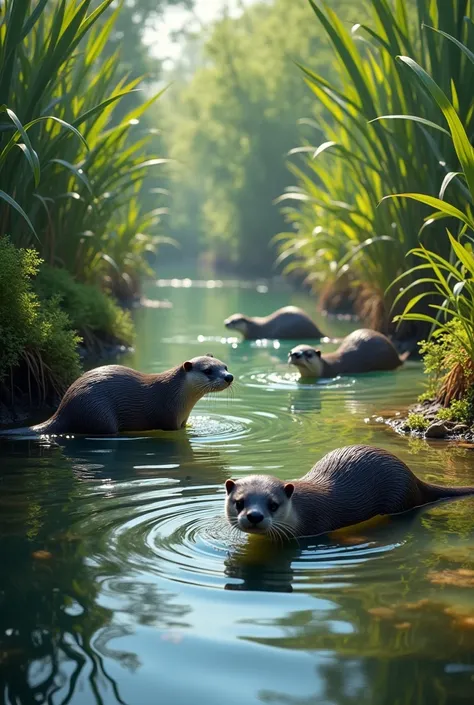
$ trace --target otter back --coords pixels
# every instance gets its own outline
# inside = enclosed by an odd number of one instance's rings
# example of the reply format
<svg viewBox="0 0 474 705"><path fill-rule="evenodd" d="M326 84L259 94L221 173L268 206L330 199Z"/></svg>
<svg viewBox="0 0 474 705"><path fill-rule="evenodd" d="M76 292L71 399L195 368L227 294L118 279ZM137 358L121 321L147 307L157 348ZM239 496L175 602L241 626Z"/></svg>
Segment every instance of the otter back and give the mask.
<svg viewBox="0 0 474 705"><path fill-rule="evenodd" d="M392 370L402 365L402 361L390 340L382 334L369 329L359 329L348 335L334 353L327 353L322 356L322 362L328 365L328 372L337 374Z"/></svg>

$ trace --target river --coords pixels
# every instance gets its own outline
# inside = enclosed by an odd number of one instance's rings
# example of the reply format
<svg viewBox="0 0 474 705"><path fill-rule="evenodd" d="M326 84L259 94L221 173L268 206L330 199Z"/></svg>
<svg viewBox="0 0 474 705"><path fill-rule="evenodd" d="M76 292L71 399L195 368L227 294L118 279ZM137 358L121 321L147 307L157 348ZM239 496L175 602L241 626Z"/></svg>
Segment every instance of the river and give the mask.
<svg viewBox="0 0 474 705"><path fill-rule="evenodd" d="M381 410L407 406L424 387L421 366L413 362L394 372L342 378L301 385L285 362L290 343L240 343L228 338L222 319L235 311L262 315L290 302L302 306L317 319L314 301L309 297L250 283L176 281L146 286L149 299L168 298L173 308L143 308L137 311L137 351L121 361L147 372L159 372L206 351L225 361L236 378L232 391L201 399L193 411L187 431L130 437L2 441L0 448L0 703L7 705L42 703L84 705L253 705L261 702L274 705L420 705L473 703L474 689L474 500L465 499L327 536L281 545L232 535L223 518L224 480L259 471L288 479L303 475L327 451L347 443L372 443L396 453L422 478L443 483L474 484L474 457L470 448L401 438L375 419ZM330 335L342 335L355 326L352 322L318 319L319 325Z"/></svg>

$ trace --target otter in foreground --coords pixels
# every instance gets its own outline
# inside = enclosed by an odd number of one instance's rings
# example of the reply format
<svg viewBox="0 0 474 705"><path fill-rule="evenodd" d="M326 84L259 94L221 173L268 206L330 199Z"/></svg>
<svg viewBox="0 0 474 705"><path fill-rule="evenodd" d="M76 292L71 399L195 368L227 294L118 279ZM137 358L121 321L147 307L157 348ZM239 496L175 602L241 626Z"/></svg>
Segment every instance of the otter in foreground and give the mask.
<svg viewBox="0 0 474 705"><path fill-rule="evenodd" d="M400 357L390 340L384 334L368 329L359 329L346 336L336 351L322 355L321 351L308 345L299 345L292 349L288 356L288 362L297 367L302 378L334 377L340 374L364 373L368 372L392 370L402 365L405 357Z"/></svg>
<svg viewBox="0 0 474 705"><path fill-rule="evenodd" d="M288 339L295 340L299 338L314 339L320 339L324 336L308 315L302 309L292 306L286 306L265 317L249 317L239 313L234 314L223 322L227 329L240 331L244 340L271 339Z"/></svg>
<svg viewBox="0 0 474 705"><path fill-rule="evenodd" d="M334 450L326 455L302 478L286 483L274 477L265 475L254 475L235 480L227 480L225 485L227 494L225 506L227 519L231 525L246 533L266 535L275 538L292 538L322 534L366 521L379 515L396 514L441 500L474 494L474 487L444 487L426 483L416 477L405 463L387 451L366 445L353 445Z"/></svg>
<svg viewBox="0 0 474 705"><path fill-rule="evenodd" d="M170 370L156 374L145 374L123 366L111 365L99 367L86 372L68 388L56 412L50 419L27 430L40 434L58 434L71 433L101 435L109 435L121 432L140 432L152 430L177 430L185 426L192 408L207 393L221 391L229 387L233 380L233 375L228 372L225 364L209 355L194 358ZM25 429L12 429L8 435L25 431Z"/></svg>

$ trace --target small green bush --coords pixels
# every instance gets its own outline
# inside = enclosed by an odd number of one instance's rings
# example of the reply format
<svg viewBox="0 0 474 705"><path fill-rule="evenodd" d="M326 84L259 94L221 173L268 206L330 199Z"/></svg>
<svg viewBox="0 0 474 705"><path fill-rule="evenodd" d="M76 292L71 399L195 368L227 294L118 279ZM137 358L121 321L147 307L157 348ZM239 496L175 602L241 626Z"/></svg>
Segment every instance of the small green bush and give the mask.
<svg viewBox="0 0 474 705"><path fill-rule="evenodd" d="M440 420L451 421L467 424L472 424L474 420L474 387L471 387L462 400L455 400L451 402L450 406L439 410L437 416Z"/></svg>
<svg viewBox="0 0 474 705"><path fill-rule="evenodd" d="M77 345L80 339L71 328L67 314L60 309L58 299L53 297L46 303L39 301L37 294L33 291L32 278L36 275L42 261L34 250L17 249L7 237L0 237L0 382L5 387L13 381L15 390L23 391L36 385L36 390L42 398L54 392L60 394L81 372ZM15 395L11 388L10 400ZM25 368L29 374L24 374Z"/></svg>
<svg viewBox="0 0 474 705"><path fill-rule="evenodd" d="M412 430L421 432L426 430L429 424L429 423L421 413L410 413L408 416L407 422L411 429Z"/></svg>
<svg viewBox="0 0 474 705"><path fill-rule="evenodd" d="M84 339L86 345L94 346L96 342L117 343L128 345L132 343L134 338L134 329L130 313L121 309L114 300L105 294L96 286L75 281L67 270L42 265L35 282L35 289L41 300L48 301L58 297L62 308L68 316L72 325Z"/></svg>

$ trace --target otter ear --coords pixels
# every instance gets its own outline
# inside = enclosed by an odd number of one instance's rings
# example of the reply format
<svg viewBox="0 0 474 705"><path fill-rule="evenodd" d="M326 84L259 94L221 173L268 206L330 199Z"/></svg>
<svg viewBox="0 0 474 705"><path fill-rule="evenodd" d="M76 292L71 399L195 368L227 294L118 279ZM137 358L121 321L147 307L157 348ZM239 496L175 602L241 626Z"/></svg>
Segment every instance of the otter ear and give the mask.
<svg viewBox="0 0 474 705"><path fill-rule="evenodd" d="M231 479L228 479L225 483L225 485L226 491L229 496L235 487L235 481Z"/></svg>
<svg viewBox="0 0 474 705"><path fill-rule="evenodd" d="M284 486L284 491L288 499L290 499L295 489L293 484L291 483L286 483Z"/></svg>
<svg viewBox="0 0 474 705"><path fill-rule="evenodd" d="M191 371L193 367L193 363L190 361L186 361L183 363L183 367L186 372L187 372Z"/></svg>
<svg viewBox="0 0 474 705"><path fill-rule="evenodd" d="M316 354L320 359L321 355L321 350L317 349L315 351Z"/></svg>
<svg viewBox="0 0 474 705"><path fill-rule="evenodd" d="M214 358L214 355L211 353L206 353L206 356L212 358Z"/></svg>

